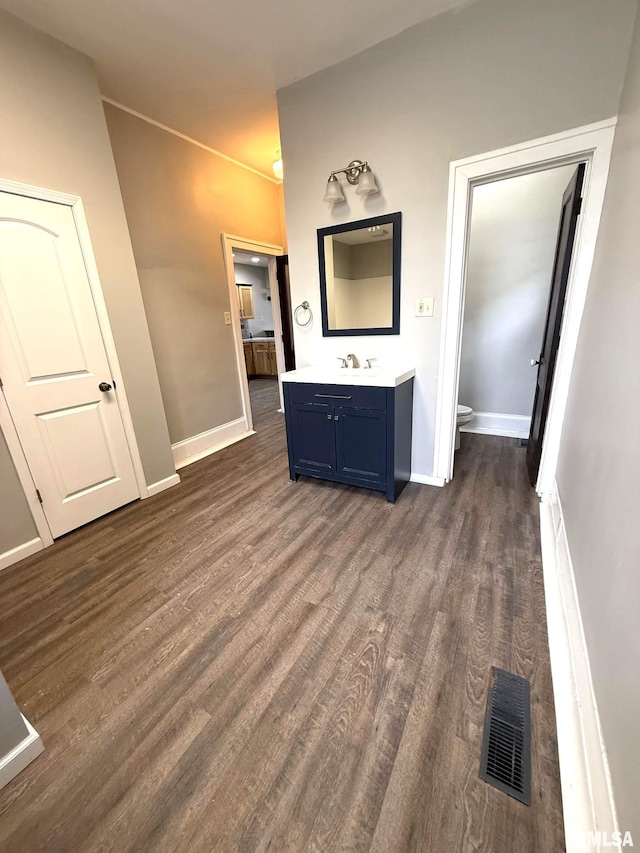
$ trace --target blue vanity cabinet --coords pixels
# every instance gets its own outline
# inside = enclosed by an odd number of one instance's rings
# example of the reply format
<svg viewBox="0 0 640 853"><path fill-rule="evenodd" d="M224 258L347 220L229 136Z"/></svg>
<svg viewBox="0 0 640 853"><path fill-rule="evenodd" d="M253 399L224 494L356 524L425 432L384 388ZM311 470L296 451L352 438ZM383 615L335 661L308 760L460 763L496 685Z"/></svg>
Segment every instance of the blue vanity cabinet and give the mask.
<svg viewBox="0 0 640 853"><path fill-rule="evenodd" d="M292 431L296 438L294 445L295 451L295 468L323 476L325 474L336 474L335 432L333 408L326 404L291 402L291 415Z"/></svg>
<svg viewBox="0 0 640 853"><path fill-rule="evenodd" d="M304 475L370 488L384 492L388 501L394 502L410 478L413 392L413 377L396 387L379 387L283 382L290 475L293 481Z"/></svg>
<svg viewBox="0 0 640 853"><path fill-rule="evenodd" d="M347 482L359 485L386 485L387 449L387 424L386 411L340 407L334 409L335 429L336 465L337 474Z"/></svg>

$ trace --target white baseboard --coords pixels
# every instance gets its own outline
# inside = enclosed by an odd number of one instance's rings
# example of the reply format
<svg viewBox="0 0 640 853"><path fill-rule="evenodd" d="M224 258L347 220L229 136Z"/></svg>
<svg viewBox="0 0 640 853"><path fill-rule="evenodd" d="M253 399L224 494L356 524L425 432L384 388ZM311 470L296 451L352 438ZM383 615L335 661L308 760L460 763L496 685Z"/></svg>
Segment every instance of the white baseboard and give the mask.
<svg viewBox="0 0 640 853"><path fill-rule="evenodd" d="M39 735L31 725L27 719L23 716L22 718L28 730L28 735L10 752L0 759L0 789L7 785L16 776L44 750L44 746Z"/></svg>
<svg viewBox="0 0 640 853"><path fill-rule="evenodd" d="M171 445L175 464L178 469L197 461L255 433L247 428L247 418L243 417Z"/></svg>
<svg viewBox="0 0 640 853"><path fill-rule="evenodd" d="M474 412L474 416L470 422L461 426L460 430L465 432L496 435L519 438L529 438L531 417L527 416L486 412Z"/></svg>
<svg viewBox="0 0 640 853"><path fill-rule="evenodd" d="M540 506L542 556L549 642L555 707L567 853L600 850L600 844L587 846L586 833L601 833L602 846L610 850L620 848L611 843L613 833L618 830L616 812L607 759L592 682L587 648L583 628L573 569L559 497L554 482L554 493L545 496Z"/></svg>
<svg viewBox="0 0 640 853"><path fill-rule="evenodd" d="M37 537L11 549L1 554L0 555L0 570L1 570L43 549L44 545L40 537Z"/></svg>
<svg viewBox="0 0 640 853"><path fill-rule="evenodd" d="M434 486L443 487L446 482L444 478L421 474L412 472L410 477L410 481L422 484Z"/></svg>
<svg viewBox="0 0 640 853"><path fill-rule="evenodd" d="M166 489L171 487L180 483L180 476L176 473L147 486L148 494L148 498L163 491Z"/></svg>

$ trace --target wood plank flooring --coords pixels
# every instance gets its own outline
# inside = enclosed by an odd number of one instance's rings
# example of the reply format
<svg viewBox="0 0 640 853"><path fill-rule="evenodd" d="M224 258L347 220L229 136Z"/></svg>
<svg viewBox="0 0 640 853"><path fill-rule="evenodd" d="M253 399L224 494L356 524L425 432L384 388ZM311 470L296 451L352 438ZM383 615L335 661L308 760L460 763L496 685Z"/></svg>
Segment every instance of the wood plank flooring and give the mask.
<svg viewBox="0 0 640 853"><path fill-rule="evenodd" d="M443 489L409 484L394 507L379 493L304 478L295 484L288 480L284 426L274 381L250 382L257 435L181 470L181 485L124 508L58 541L52 548L0 573L0 665L22 709L41 734L47 751L0 793L0 848L4 853L110 851L323 851L546 853L564 850L561 801L539 547L537 501L525 478L524 450L512 439L464 434L454 482ZM533 759L532 805L528 808L478 780L484 711L492 664L516 672L532 681Z"/></svg>

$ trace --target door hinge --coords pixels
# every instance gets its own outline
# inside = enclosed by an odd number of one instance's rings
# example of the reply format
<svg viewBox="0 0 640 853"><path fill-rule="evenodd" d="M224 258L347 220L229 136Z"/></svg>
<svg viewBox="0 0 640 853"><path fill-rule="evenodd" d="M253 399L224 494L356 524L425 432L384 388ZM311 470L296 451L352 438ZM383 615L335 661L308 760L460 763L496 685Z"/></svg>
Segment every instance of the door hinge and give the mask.
<svg viewBox="0 0 640 853"><path fill-rule="evenodd" d="M38 499L41 504L43 504L43 499L39 489L36 488L36 494Z"/></svg>

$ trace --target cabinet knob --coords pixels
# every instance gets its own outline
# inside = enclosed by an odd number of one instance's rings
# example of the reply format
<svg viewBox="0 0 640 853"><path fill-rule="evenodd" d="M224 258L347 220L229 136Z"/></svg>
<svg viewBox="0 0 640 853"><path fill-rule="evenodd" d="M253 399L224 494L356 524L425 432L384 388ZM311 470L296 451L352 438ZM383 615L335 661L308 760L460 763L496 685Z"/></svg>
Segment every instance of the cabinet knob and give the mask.
<svg viewBox="0 0 640 853"><path fill-rule="evenodd" d="M338 415L334 415L334 420L337 421L339 420L339 416Z"/></svg>

